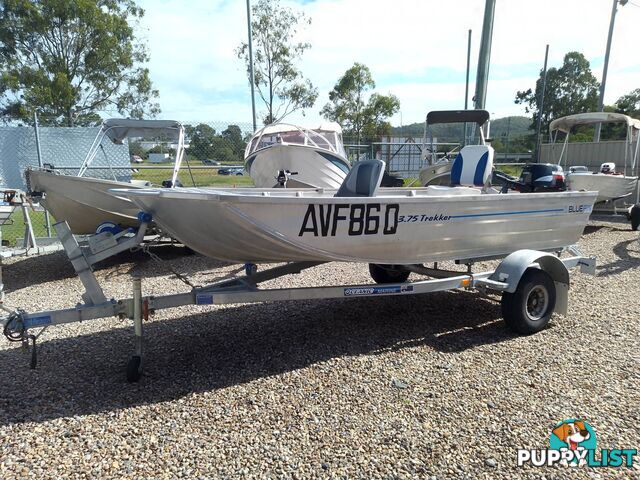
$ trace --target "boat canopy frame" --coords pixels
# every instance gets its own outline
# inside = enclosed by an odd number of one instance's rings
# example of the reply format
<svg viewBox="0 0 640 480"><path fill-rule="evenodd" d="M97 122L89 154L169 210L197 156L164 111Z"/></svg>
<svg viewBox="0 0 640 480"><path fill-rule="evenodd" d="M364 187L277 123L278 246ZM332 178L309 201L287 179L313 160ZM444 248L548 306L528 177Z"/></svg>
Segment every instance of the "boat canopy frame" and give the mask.
<svg viewBox="0 0 640 480"><path fill-rule="evenodd" d="M423 151L425 154L423 158L426 160L427 154L426 144L428 138L429 148L429 152L431 159L428 163L431 166L438 164L437 155L434 146L434 138L431 126L436 124L453 123L461 123L465 124L464 130L465 134L464 144L466 141L467 124L471 123L475 124L479 132L479 144L485 145L488 134L489 126L487 128L487 136L482 127L490 121L490 113L486 110L476 109L478 110L452 110L432 111L428 112L425 122L424 131ZM459 143L458 146L454 147L447 155L455 151L460 145Z"/></svg>
<svg viewBox="0 0 640 480"><path fill-rule="evenodd" d="M82 178L102 147L102 143L106 136L113 144L123 145L126 138L138 138L161 135L177 143L176 152L171 182L171 187L175 186L181 164L184 158L185 146L185 128L180 122L171 120L148 120L111 118L104 121L94 140L79 170L77 176ZM109 169L115 181L117 180L111 164L109 161ZM190 168L187 161L190 173Z"/></svg>
<svg viewBox="0 0 640 480"><path fill-rule="evenodd" d="M489 112L485 110L448 110L444 111L429 111L426 118L427 125L430 125L446 123L475 123L479 126L482 126L489 120L490 116Z"/></svg>
<svg viewBox="0 0 640 480"><path fill-rule="evenodd" d="M549 128L552 146L556 144L559 133L564 133L565 136L557 164L566 170L567 164L567 146L571 133L575 127L586 125L625 123L626 126L624 164L624 174L626 177L629 160L631 158L631 174L637 177L639 173L637 168L638 164L638 157L640 150L640 120L631 117L623 114L611 112L588 112L562 117L554 120L550 123ZM564 157L564 166L561 164Z"/></svg>

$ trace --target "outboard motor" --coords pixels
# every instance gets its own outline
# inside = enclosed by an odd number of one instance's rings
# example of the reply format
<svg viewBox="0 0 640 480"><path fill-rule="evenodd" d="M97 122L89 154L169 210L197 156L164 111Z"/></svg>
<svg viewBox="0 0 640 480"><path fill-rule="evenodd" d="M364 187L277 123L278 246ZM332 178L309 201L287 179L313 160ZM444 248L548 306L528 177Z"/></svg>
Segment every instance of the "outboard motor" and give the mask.
<svg viewBox="0 0 640 480"><path fill-rule="evenodd" d="M164 180L162 183L162 187L164 188L183 187L182 183L177 179L176 178L175 184L172 184L172 182L169 178L169 180Z"/></svg>
<svg viewBox="0 0 640 480"><path fill-rule="evenodd" d="M607 174L616 174L615 168L615 164L612 162L606 162L602 164L601 163L600 172L600 173Z"/></svg>
<svg viewBox="0 0 640 480"><path fill-rule="evenodd" d="M297 172L292 172L288 170L279 170L276 177L275 178L277 182L277 187L281 188L285 188L290 176L292 175L296 175L299 173Z"/></svg>

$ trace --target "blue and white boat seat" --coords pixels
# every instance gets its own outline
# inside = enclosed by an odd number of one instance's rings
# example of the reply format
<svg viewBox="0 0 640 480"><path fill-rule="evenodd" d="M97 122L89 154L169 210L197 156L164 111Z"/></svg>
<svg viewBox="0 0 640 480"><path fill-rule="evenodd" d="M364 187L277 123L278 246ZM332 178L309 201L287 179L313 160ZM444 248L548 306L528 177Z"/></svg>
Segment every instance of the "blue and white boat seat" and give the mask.
<svg viewBox="0 0 640 480"><path fill-rule="evenodd" d="M468 145L462 148L454 160L451 171L451 186L485 187L492 174L493 165L494 149L488 145Z"/></svg>

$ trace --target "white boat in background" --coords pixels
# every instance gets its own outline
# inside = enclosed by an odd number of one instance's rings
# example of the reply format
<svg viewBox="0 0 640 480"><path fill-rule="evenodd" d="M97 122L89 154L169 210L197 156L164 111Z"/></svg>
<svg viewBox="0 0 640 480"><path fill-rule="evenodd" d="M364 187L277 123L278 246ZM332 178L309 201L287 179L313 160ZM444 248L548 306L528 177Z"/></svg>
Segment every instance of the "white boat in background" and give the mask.
<svg viewBox="0 0 640 480"><path fill-rule="evenodd" d="M378 159L356 163L339 190L251 189L208 189L190 188L118 190L118 194L129 198L153 218L162 229L189 247L209 257L235 262L340 261L401 265L447 260L458 260L499 257L524 248L554 251L575 243L581 236L596 197L596 192L558 192L541 194L497 193L491 189L468 187L475 183L476 165L453 165L462 172L460 187L431 186L424 188L378 188L386 164ZM482 173L484 183L491 176L492 164L487 162Z"/></svg>
<svg viewBox="0 0 640 480"><path fill-rule="evenodd" d="M282 186L297 188L339 188L350 169L343 144L341 127L336 123L330 122L313 129L282 123L269 125L256 132L245 149L245 168L250 175L256 187L267 188Z"/></svg>
<svg viewBox="0 0 640 480"><path fill-rule="evenodd" d="M478 127L479 135L479 145L486 145L483 127L489 120L490 116L488 111L484 110L453 110L451 111L433 111L428 113L425 122L425 140L423 148L427 165L420 170L419 175L420 184L423 186L436 185L449 185L451 182L451 170L454 160L460 153L455 154L461 144L447 152L440 158L438 158L437 146L434 142L434 138L432 126L436 124L445 124L456 123L465 124L469 123L474 124ZM427 136L429 145L427 149ZM491 149L491 155L493 155L493 149Z"/></svg>
<svg viewBox="0 0 640 480"><path fill-rule="evenodd" d="M586 190L598 191L597 202L608 202L627 197L636 192L635 202L638 202L637 193L638 183L637 168L638 154L640 143L640 121L623 114L603 112L592 112L572 115L559 118L551 122L549 129L552 139L552 143L556 143L559 133L565 133L565 139L557 162L560 166L564 158L564 168L567 172L566 179L568 188L575 191ZM624 170L619 172L613 159L607 158L602 160L599 172L591 172L585 167L577 166L567 167L567 146L572 129L582 125L593 125L605 123L624 123L626 127L625 153L623 158Z"/></svg>
<svg viewBox="0 0 640 480"><path fill-rule="evenodd" d="M602 202L612 201L630 196L635 191L637 184L637 177L633 176L619 175L608 173L595 173L570 167L566 176L568 188L574 191L580 191L585 190L598 192L597 203Z"/></svg>
<svg viewBox="0 0 640 480"><path fill-rule="evenodd" d="M166 186L175 186L184 153L184 128L179 122L167 120L108 119L104 122L80 168L77 176L63 174L51 168L29 169L24 171L30 195L34 198L40 198L40 203L58 221L67 221L73 234L93 234L105 228L119 229L138 226L137 215L140 209L127 198L113 194L110 190L116 188L141 188L151 186L149 182L134 180L130 182L92 178L85 176L91 163L99 151L102 141L106 138L117 144L122 144L125 138L138 137L155 137L160 136L177 144L173 174Z"/></svg>

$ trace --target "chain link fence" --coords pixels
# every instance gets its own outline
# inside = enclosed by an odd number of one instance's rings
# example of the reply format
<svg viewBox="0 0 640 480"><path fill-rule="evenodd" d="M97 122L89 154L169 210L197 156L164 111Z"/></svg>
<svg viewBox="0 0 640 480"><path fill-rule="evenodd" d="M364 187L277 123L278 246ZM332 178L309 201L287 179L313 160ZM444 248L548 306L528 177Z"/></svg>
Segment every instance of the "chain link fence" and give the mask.
<svg viewBox="0 0 640 480"><path fill-rule="evenodd" d="M24 172L29 168L51 168L64 174L77 175L100 131L101 125L66 127L54 126L45 118L38 118L39 124L36 129L35 122L11 121L0 126L0 180L3 187L29 191ZM178 180L185 186L251 186L251 180L243 168L244 149L252 134L252 125L248 123L210 122L183 122L185 129L185 154ZM84 176L122 181L144 180L158 186L172 177L177 144L160 137L154 138L136 138L127 140L121 145L115 144L106 138L101 141L98 151ZM25 230L25 221L21 209L17 209L0 226L2 245L12 247L21 244ZM36 237L48 237L55 234L48 226L56 221L52 218L47 221L45 212L37 205L28 210Z"/></svg>

